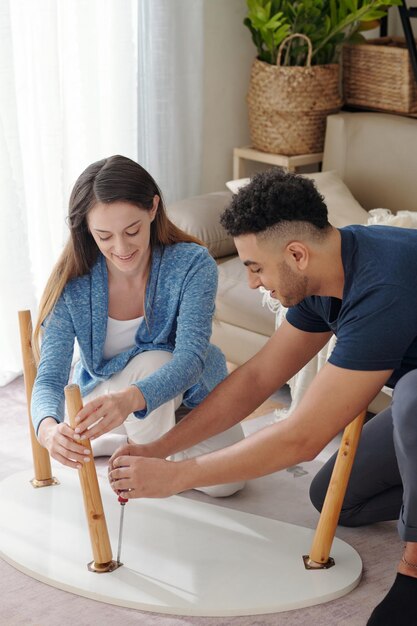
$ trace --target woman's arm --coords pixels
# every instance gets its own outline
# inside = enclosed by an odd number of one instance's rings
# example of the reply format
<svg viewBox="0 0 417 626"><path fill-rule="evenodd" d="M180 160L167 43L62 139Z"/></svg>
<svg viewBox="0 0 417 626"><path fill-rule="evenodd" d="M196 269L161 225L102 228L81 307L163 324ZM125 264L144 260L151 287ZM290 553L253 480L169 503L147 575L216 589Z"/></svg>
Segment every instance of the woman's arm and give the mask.
<svg viewBox="0 0 417 626"><path fill-rule="evenodd" d="M75 333L71 317L62 295L45 324L41 349L40 361L32 393L31 410L35 431L41 444L48 450L51 456L63 464L72 467L80 467L83 462L89 459L89 452L74 442L74 432L68 425L63 422L65 413L64 388L69 378L74 347Z"/></svg>
<svg viewBox="0 0 417 626"><path fill-rule="evenodd" d="M40 423L45 417L53 417L58 422L63 422L65 413L64 388L68 383L73 355L75 336L75 332L71 317L62 295L53 311L44 324L40 360L32 394L31 406L32 418L36 433Z"/></svg>

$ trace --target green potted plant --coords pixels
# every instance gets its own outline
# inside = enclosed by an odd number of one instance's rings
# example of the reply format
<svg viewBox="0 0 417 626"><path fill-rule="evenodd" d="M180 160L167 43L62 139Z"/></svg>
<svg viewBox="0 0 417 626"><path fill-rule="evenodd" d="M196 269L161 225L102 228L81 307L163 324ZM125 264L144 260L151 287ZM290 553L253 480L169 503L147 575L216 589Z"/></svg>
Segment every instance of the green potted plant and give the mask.
<svg viewBox="0 0 417 626"><path fill-rule="evenodd" d="M359 38L359 30L369 25L375 25L386 13L388 7L401 4L401 0L247 0L248 12L244 22L250 31L258 53L252 68L248 95L249 123L253 146L261 150L289 155L295 154L322 152L326 117L341 107L339 71L339 57L343 43Z"/></svg>

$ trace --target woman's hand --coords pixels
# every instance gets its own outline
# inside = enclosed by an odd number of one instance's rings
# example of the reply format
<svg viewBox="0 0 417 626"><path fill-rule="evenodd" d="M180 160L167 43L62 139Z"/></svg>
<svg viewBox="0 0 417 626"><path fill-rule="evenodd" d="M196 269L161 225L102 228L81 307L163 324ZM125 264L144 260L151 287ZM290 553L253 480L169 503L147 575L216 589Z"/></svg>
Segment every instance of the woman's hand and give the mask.
<svg viewBox="0 0 417 626"><path fill-rule="evenodd" d="M184 489L181 485L180 480L179 463L156 458L148 458L137 456L127 455L125 456L118 456L109 468L109 481L112 488L116 494L128 499L144 497L149 498L158 498L167 497L178 493Z"/></svg>
<svg viewBox="0 0 417 626"><path fill-rule="evenodd" d="M57 423L55 419L51 418L46 418L41 422L38 432L38 439L41 445L47 449L52 457L64 465L74 468L80 469L83 463L90 461L91 455L89 450L78 444L74 440L74 432L67 423Z"/></svg>
<svg viewBox="0 0 417 626"><path fill-rule="evenodd" d="M87 403L75 418L76 425L74 439L94 439L105 433L110 431L122 424L131 412L143 409L146 405L143 395L137 387L133 385L127 388L126 390L101 396Z"/></svg>

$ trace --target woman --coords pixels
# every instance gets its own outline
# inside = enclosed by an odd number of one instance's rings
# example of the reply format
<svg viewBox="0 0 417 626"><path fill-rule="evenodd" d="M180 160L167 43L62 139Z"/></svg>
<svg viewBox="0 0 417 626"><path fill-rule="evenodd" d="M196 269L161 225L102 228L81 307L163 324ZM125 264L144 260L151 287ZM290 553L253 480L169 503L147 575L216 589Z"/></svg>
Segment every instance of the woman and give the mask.
<svg viewBox="0 0 417 626"><path fill-rule="evenodd" d="M42 298L34 336L36 348L43 329L40 360L32 397L32 416L39 441L53 457L65 465L76 468L89 461L88 452L75 440L87 437L92 440L107 434L94 454L111 454L117 446L125 442L148 443L174 426L176 409L183 403L188 407L196 407L227 374L224 356L219 349L209 343L217 282L217 268L207 249L168 220L159 189L152 177L138 164L123 156L114 156L91 164L79 177L71 194L69 212L70 238L51 275ZM69 378L75 339L78 343L81 357L75 368L73 379L80 387L85 406L77 416L75 432L64 421L64 388ZM243 436L240 426L206 442L210 449L217 449L240 440ZM213 495L228 495L241 488L242 484L236 484L207 489ZM201 449L188 451L191 456L201 454Z"/></svg>

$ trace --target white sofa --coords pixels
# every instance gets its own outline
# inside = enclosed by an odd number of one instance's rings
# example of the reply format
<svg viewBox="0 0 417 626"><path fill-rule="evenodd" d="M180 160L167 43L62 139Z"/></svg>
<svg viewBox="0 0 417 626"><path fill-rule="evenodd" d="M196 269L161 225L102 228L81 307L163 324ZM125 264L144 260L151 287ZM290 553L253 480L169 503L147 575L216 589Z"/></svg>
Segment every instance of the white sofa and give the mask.
<svg viewBox="0 0 417 626"><path fill-rule="evenodd" d="M393 210L417 210L417 120L390 114L364 112L352 113L344 112L328 117L322 173L307 175L315 179L318 188L326 199L331 223L338 227L353 223L367 223L369 209L383 207ZM180 227L204 240L219 263L219 285L216 310L216 318L213 328L213 340L225 353L228 360L237 364L243 363L262 347L274 330L275 319L267 307L262 307L262 294L247 287L246 271L237 256L232 240L219 224L219 216L230 200L230 193L226 191L190 198L167 207L169 215Z"/></svg>

